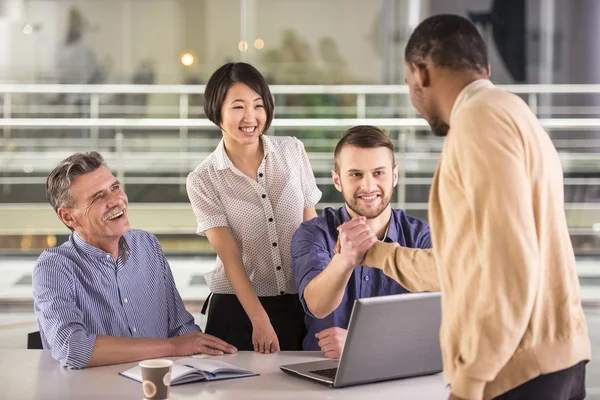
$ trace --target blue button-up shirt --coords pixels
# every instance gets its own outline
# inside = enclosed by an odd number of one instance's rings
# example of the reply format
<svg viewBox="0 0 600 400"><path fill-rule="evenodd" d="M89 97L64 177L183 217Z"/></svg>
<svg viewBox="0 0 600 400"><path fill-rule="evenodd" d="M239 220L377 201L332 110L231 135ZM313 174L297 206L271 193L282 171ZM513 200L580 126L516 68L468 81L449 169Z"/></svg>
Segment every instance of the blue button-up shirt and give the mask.
<svg viewBox="0 0 600 400"><path fill-rule="evenodd" d="M87 243L76 233L72 234L67 242L58 247L46 250L40 256L32 274L35 313L37 317L44 348L52 350L52 355L64 366L72 368L82 368L87 366L98 335L129 337L168 338L201 330L194 322L193 316L187 311L177 290L169 265L155 236L140 230L130 230L121 237L119 244L119 254L116 262L110 254Z"/></svg>
<svg viewBox="0 0 600 400"><path fill-rule="evenodd" d="M303 342L303 350L319 350L318 341L314 335L330 327L339 327L347 329L354 299L405 293L409 292L394 280L386 276L381 270L358 265L354 270L347 285L343 299L337 309L325 318L319 319L315 318L309 310L304 299L304 290L310 281L320 273L331 261L334 255L333 251L336 245L338 236L337 227L350 219L345 206L338 209L326 208L320 216L302 224L292 238L292 266L300 299L306 313L305 321L308 332ZM413 217L408 216L401 210L392 210L391 218L384 241L397 243L404 247L415 248L431 248L430 232L427 224Z"/></svg>

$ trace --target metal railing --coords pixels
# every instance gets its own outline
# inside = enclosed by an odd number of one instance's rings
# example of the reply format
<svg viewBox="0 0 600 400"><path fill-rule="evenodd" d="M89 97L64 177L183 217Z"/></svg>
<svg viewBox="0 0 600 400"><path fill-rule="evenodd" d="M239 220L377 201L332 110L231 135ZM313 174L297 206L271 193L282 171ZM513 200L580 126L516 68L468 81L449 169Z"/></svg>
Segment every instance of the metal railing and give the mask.
<svg viewBox="0 0 600 400"><path fill-rule="evenodd" d="M91 148L101 150L119 178L129 185L171 185L184 186L186 174L214 149L218 140L206 133L217 129L205 118L190 118L191 115L202 116L201 107L190 104L190 98L203 94L204 86L158 85L0 85L0 98L3 102L0 122L3 132L0 143L0 185L40 185L46 180L43 176L61 159L72 152ZM406 202L407 186L429 185L431 177L411 176L416 173L431 175L437 162L442 143L440 139L417 134L430 130L428 125L422 118L416 118L408 99L408 89L406 85L388 86L350 85L337 86L274 85L270 88L276 99L277 113L272 125L276 134L293 132L310 148L309 157L320 186L331 185L331 179L326 175L332 166L332 149L338 139L308 138L308 131L341 132L352 125L367 124L387 128L396 146L400 175L395 206L415 210L426 210L427 202ZM540 105L548 100L545 96L581 95L600 94L600 85L511 85L502 87L521 96L536 114L541 115L540 123L551 132L600 131L600 108L587 105L572 114L594 116L571 118L553 116L555 110L567 110L573 107L556 108ZM600 135L590 139L564 137L553 139L560 151L565 172L600 173ZM111 114L117 106L111 104L116 94L163 96L172 103L163 106L173 118L138 116L146 106L134 105L134 113L115 118ZM572 218L589 220L587 227L573 226L570 231L575 235L598 234L600 219L600 201L588 202L571 201L566 204L567 213L586 215ZM38 99L26 97L35 94L72 94L85 95L85 102L77 105L60 104L49 105ZM339 105L333 107L325 101L322 105L304 106L289 105L290 99L310 95L334 96ZM600 174L590 177L567 177L564 185L597 188L600 184ZM60 139L46 139L38 133L74 128L81 129L80 136ZM324 111L337 114L327 118L318 118ZM194 140L198 151L189 151L190 145ZM308 117L298 119L297 112L308 113ZM30 207L48 208L44 203ZM320 207L339 205L325 202ZM53 113L66 117L46 117ZM157 172L165 172L171 176L163 176ZM155 175L141 174L149 171ZM35 172L39 176L27 176ZM18 130L18 136L11 135Z"/></svg>
<svg viewBox="0 0 600 400"><path fill-rule="evenodd" d="M189 113L190 101L190 96L203 94L206 85L113 85L109 84L97 85L22 84L0 84L0 91L3 95L3 113L4 119L10 118L13 111L13 96L18 95L29 95L33 94L44 95L85 95L89 96L88 104L77 104L77 110L88 110L92 120L100 115L101 100L106 97L110 100L114 100L113 96L118 94L129 95L175 95L179 96L178 105L178 117ZM398 95L405 96L409 94L407 85L272 85L270 90L275 96L296 95L354 95L355 114L357 119L362 119L366 117L368 108L367 95L385 95L389 96ZM524 97L534 112L539 113L539 95L579 95L600 94L600 85L577 85L555 84L553 85L498 85L502 88ZM587 106L589 111L595 112L599 108ZM52 104L41 104L40 106L51 108ZM408 107L404 109L410 112L412 108ZM393 113L397 113L398 109L393 109Z"/></svg>

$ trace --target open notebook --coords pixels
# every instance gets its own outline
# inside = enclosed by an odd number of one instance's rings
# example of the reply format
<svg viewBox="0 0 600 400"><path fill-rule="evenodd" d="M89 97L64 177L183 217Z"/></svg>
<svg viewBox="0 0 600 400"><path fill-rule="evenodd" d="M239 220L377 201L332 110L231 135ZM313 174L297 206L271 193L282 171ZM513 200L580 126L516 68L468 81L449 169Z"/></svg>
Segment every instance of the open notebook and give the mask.
<svg viewBox="0 0 600 400"><path fill-rule="evenodd" d="M171 373L171 386L175 385L198 381L209 381L238 378L253 376L257 376L258 374L221 361L204 358L187 357L174 361ZM136 366L118 374L137 381L142 382L141 368Z"/></svg>

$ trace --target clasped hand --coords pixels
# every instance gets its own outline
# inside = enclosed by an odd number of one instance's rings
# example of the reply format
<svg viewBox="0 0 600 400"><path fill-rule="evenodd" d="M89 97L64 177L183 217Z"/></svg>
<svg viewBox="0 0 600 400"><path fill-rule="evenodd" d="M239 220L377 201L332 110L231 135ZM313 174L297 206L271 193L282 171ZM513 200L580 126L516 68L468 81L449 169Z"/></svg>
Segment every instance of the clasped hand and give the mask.
<svg viewBox="0 0 600 400"><path fill-rule="evenodd" d="M353 268L361 263L366 253L378 239L371 229L366 223L366 218L362 216L355 217L351 220L344 223L337 228L339 233L337 243L334 249L334 254L340 254L347 263Z"/></svg>

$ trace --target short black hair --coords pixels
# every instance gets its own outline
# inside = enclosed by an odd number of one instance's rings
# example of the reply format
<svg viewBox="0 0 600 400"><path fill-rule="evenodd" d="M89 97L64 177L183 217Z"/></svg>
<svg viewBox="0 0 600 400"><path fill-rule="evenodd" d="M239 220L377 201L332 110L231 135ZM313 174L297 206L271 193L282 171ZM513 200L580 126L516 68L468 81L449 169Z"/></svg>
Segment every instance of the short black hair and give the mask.
<svg viewBox="0 0 600 400"><path fill-rule="evenodd" d="M207 83L204 94L204 110L208 119L215 124L220 127L222 122L221 109L229 89L236 83L243 83L255 92L262 98L267 117L264 129L262 133L266 133L270 126L274 115L274 101L268 85L265 79L257 69L249 64L241 62L234 63L232 62L224 65L215 71Z"/></svg>
<svg viewBox="0 0 600 400"><path fill-rule="evenodd" d="M345 146L354 146L360 148L374 148L385 147L391 150L393 166L395 164L394 151L394 147L392 142L383 130L377 127L369 125L358 125L347 130L335 147L334 156L334 167L336 172L339 173L338 155Z"/></svg>
<svg viewBox="0 0 600 400"><path fill-rule="evenodd" d="M472 70L478 73L486 73L488 69L487 49L484 41L476 27L467 19L459 15L441 14L427 18L420 23L411 35L405 50L405 61L410 64L422 65L428 59L437 67L455 70Z"/></svg>

